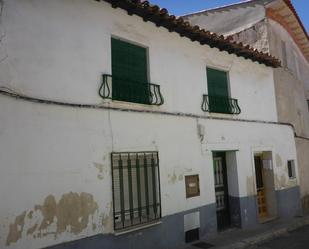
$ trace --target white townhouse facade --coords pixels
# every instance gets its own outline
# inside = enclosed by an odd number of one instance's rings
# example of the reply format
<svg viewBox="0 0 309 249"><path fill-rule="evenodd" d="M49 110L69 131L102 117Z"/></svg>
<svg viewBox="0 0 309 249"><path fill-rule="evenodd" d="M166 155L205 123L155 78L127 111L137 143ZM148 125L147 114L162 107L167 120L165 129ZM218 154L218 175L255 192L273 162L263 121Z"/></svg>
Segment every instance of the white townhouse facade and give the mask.
<svg viewBox="0 0 309 249"><path fill-rule="evenodd" d="M160 9L145 2L122 0L117 1L71 0L5 0L1 2L0 89L0 248L14 249L29 248L173 248L233 226L245 229L259 225L272 218L287 218L298 214L300 210L299 195L299 176L293 126L278 122L273 71L279 64L275 58L229 42L223 38L189 25L181 19L169 15L165 9Z"/></svg>
<svg viewBox="0 0 309 249"><path fill-rule="evenodd" d="M248 45L263 52L269 53L282 61L282 67L274 69L274 74L275 90L278 118L279 122L289 123L293 125L295 130L295 138L300 176L300 183L302 210L304 214L309 213L309 157L308 153L309 149L309 36L290 0L252 0L190 14L183 17L193 25L198 25L201 27L225 36L229 36L232 41L242 42L244 45Z"/></svg>

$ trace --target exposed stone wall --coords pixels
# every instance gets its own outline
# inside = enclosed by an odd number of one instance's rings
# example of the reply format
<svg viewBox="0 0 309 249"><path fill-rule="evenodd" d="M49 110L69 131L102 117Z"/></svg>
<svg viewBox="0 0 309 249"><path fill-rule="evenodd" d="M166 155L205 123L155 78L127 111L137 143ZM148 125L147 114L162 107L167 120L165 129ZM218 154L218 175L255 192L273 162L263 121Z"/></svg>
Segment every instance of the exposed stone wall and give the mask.
<svg viewBox="0 0 309 249"><path fill-rule="evenodd" d="M250 45L252 47L257 49L262 52L269 53L269 44L267 32L267 25L266 20L262 20L251 27L245 30L230 36L233 38L233 41L241 42L246 45Z"/></svg>
<svg viewBox="0 0 309 249"><path fill-rule="evenodd" d="M281 69L274 69L275 86L276 96L278 116L279 121L283 122L287 122L293 124L295 128L296 133L301 136L309 137L309 119L308 106L305 97L304 88L302 82L295 79L291 73L285 70Z"/></svg>

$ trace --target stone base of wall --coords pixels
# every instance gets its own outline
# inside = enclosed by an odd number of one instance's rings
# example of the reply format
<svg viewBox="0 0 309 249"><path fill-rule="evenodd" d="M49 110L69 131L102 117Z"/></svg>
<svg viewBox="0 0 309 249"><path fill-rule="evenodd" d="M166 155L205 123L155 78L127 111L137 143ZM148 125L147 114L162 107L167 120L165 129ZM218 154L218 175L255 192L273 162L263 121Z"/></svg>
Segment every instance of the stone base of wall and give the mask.
<svg viewBox="0 0 309 249"><path fill-rule="evenodd" d="M309 195L305 195L307 196L303 196L301 199L302 206L302 210L304 215L309 215Z"/></svg>
<svg viewBox="0 0 309 249"><path fill-rule="evenodd" d="M86 249L84 248L99 249L105 248L112 249L118 249L122 248L131 249L150 249L171 248L183 246L185 243L184 220L184 215L190 213L200 211L200 236L215 234L217 232L216 211L216 204L212 204L205 206L199 208L167 216L162 218L162 223L151 227L117 236L112 234L106 235L99 235L54 246L47 248L50 249Z"/></svg>
<svg viewBox="0 0 309 249"><path fill-rule="evenodd" d="M290 188L276 191L277 202L278 212L278 217L281 218L291 218L293 217L302 215L302 211L300 195L300 190L299 186L297 186Z"/></svg>
<svg viewBox="0 0 309 249"><path fill-rule="evenodd" d="M245 229L254 227L258 225L257 209L256 196L238 197L234 197L230 196L229 199L230 209L231 219L231 223L233 227L239 227Z"/></svg>
<svg viewBox="0 0 309 249"><path fill-rule="evenodd" d="M124 248L129 249L146 249L177 248L185 245L184 219L184 215L190 213L200 211L200 237L207 236L212 236L217 233L216 204L212 204L206 206L167 216L162 218L162 223L151 227L117 236L112 234L104 235L102 234L86 238L49 247L47 249L85 249L83 248L99 249L103 248L114 249ZM247 228L256 226L259 224L257 219L256 200L256 196L244 197L235 197L229 196L231 215L231 222L233 227Z"/></svg>
<svg viewBox="0 0 309 249"><path fill-rule="evenodd" d="M240 198L241 208L242 226L241 226L243 229L252 228L258 225L259 223L258 219L257 206L257 201L256 196L250 196L246 197L242 197Z"/></svg>
<svg viewBox="0 0 309 249"><path fill-rule="evenodd" d="M124 248L129 249L146 249L176 248L185 245L184 214L200 211L200 237L207 236L211 236L217 233L216 208L215 204L209 205L168 216L162 218L162 223L155 226L132 232L117 236L112 234L104 235L99 235L50 247L47 249L85 249L83 248L99 249L103 248L114 249ZM258 220L256 196L242 197L235 197L229 196L232 226L240 227L244 229L252 228L260 225ZM278 218L290 218L301 214L300 190L298 186L292 188L276 191L278 214ZM309 208L309 196L303 200Z"/></svg>
<svg viewBox="0 0 309 249"><path fill-rule="evenodd" d="M231 217L231 221L233 226L240 227L243 229L253 228L260 225L258 217L257 204L257 200L256 196L238 197L231 197L230 195L229 199L230 203ZM291 188L276 191L277 211L277 217L280 219L286 219L301 215L302 211L300 196L300 190L299 185ZM305 205L309 214L309 196L306 197L302 199L303 206Z"/></svg>
<svg viewBox="0 0 309 249"><path fill-rule="evenodd" d="M304 139L301 139L297 138L296 141L296 145L298 161L299 177L300 181L301 197L301 201L303 212L303 214L309 214L309 180L308 182L309 176L309 153L308 155L309 147L309 141Z"/></svg>
<svg viewBox="0 0 309 249"><path fill-rule="evenodd" d="M241 216L240 203L240 199L239 197L229 196L229 204L230 212L231 224L232 226L241 228Z"/></svg>

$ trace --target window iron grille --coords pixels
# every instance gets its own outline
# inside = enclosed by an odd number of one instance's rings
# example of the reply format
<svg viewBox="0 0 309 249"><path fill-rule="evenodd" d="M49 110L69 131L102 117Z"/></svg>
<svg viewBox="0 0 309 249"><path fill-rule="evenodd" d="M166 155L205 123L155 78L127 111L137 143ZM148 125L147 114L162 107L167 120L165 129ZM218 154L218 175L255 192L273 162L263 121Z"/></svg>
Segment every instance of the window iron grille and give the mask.
<svg viewBox="0 0 309 249"><path fill-rule="evenodd" d="M159 163L158 152L129 152L121 153L113 152L111 156L112 164L113 203L114 226L114 230L121 230L135 226L153 222L161 218L161 202L160 191L159 168Z"/></svg>

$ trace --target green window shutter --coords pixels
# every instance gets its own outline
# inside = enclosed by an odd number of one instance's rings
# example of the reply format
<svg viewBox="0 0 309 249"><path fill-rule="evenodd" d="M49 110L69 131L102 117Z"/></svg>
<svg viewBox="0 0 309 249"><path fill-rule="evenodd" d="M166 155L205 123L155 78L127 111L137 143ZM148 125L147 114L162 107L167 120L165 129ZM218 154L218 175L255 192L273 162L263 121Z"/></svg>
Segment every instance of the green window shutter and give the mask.
<svg viewBox="0 0 309 249"><path fill-rule="evenodd" d="M208 90L208 95L212 96L216 96L229 97L228 88L227 73L223 71L218 70L209 68L207 68L207 72Z"/></svg>
<svg viewBox="0 0 309 249"><path fill-rule="evenodd" d="M226 113L230 113L229 97L228 82L227 74L226 72L210 68L207 68L207 73L208 91L210 110L212 112Z"/></svg>
<svg viewBox="0 0 309 249"><path fill-rule="evenodd" d="M112 56L112 65L113 87L113 99L131 102L142 103L148 104L149 100L147 69L147 52L145 48L129 43L117 39L111 38Z"/></svg>

